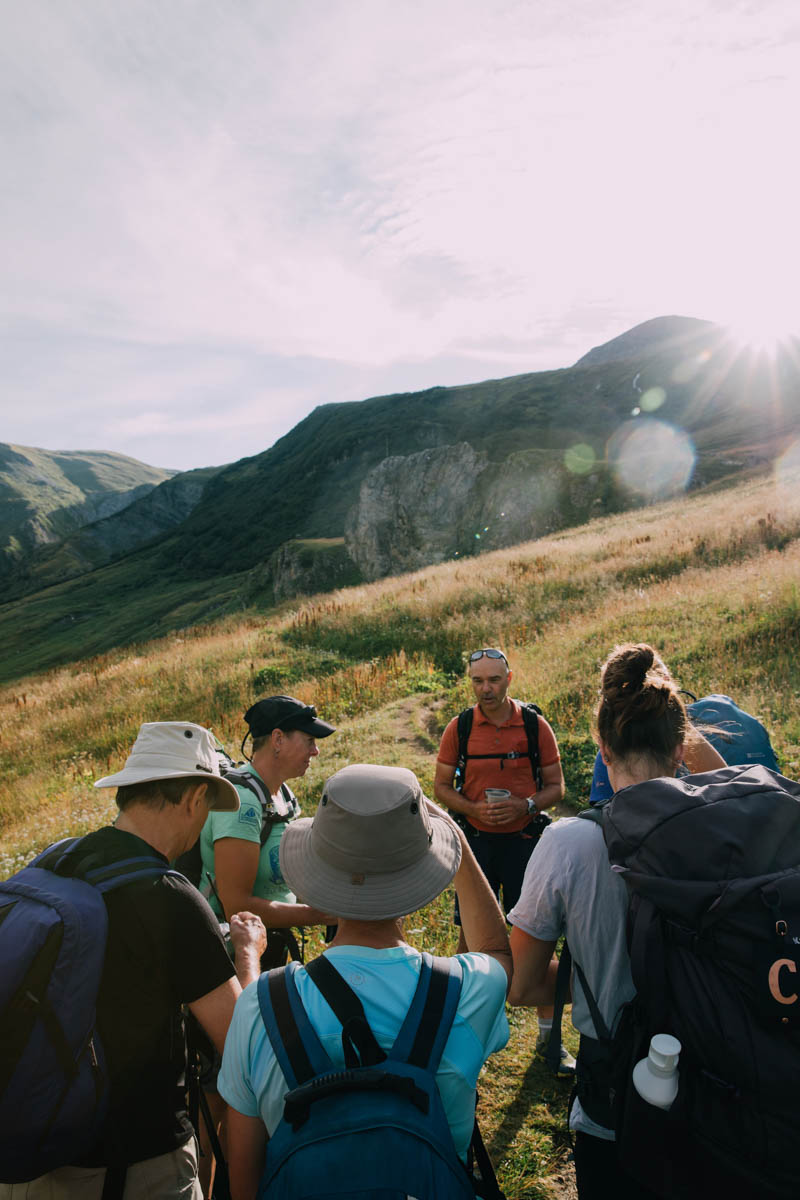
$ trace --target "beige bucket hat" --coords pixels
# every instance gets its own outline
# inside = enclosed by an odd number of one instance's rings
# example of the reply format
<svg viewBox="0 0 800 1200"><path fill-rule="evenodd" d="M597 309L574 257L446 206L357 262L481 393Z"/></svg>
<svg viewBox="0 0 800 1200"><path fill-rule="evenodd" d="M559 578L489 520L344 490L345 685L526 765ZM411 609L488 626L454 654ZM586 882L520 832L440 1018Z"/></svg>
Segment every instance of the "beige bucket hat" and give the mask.
<svg viewBox="0 0 800 1200"><path fill-rule="evenodd" d="M99 779L93 784L96 788L119 787L139 783L182 777L195 777L209 783L210 808L216 811L236 811L240 805L235 786L221 777L214 739L206 729L198 725L185 722L150 722L142 724L124 768L115 774Z"/></svg>
<svg viewBox="0 0 800 1200"><path fill-rule="evenodd" d="M282 873L292 890L307 903L335 916L360 920L392 919L415 911L437 897L451 881L461 861L460 836L446 817L430 812L417 777L405 768L364 764L346 766L327 781L314 819L299 819L287 826L280 843L279 856Z"/></svg>

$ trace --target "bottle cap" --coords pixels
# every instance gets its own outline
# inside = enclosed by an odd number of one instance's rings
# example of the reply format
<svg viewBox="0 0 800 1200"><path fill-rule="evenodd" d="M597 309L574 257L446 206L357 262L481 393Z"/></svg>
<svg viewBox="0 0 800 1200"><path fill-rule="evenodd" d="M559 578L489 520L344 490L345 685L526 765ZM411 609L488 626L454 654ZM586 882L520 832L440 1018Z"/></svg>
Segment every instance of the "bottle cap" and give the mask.
<svg viewBox="0 0 800 1200"><path fill-rule="evenodd" d="M675 1071L682 1047L680 1041L669 1034L657 1034L652 1037L648 1055L651 1068L659 1075L670 1075Z"/></svg>

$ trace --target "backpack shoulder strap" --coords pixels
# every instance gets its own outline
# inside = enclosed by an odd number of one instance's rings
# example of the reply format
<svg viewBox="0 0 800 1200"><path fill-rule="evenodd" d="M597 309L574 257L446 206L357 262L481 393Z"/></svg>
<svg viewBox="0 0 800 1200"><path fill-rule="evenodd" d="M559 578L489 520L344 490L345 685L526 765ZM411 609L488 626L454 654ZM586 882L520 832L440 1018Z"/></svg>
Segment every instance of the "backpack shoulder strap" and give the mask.
<svg viewBox="0 0 800 1200"><path fill-rule="evenodd" d="M387 1057L377 1041L368 1023L360 1000L328 958L323 955L306 964L306 971L342 1025L342 1042L346 1067L372 1066L384 1061Z"/></svg>
<svg viewBox="0 0 800 1200"><path fill-rule="evenodd" d="M529 757L533 776L537 786L537 790L541 790L542 785L539 742L539 716L543 715L539 706L531 702L520 702L524 726L528 741Z"/></svg>
<svg viewBox="0 0 800 1200"><path fill-rule="evenodd" d="M288 821L293 820L300 815L300 806L295 795L285 782L283 782L280 789L283 800L286 806L286 816L282 818Z"/></svg>
<svg viewBox="0 0 800 1200"><path fill-rule="evenodd" d="M257 994L261 1016L270 1042L281 1070L291 1090L324 1072L333 1070L333 1065L309 1019L298 994L294 977L299 964L293 960L285 967L276 968L260 975L257 985Z"/></svg>
<svg viewBox="0 0 800 1200"><path fill-rule="evenodd" d="M474 717L474 707L471 706L459 713L457 720L458 754L457 771L464 772L468 755L467 748Z"/></svg>
<svg viewBox="0 0 800 1200"><path fill-rule="evenodd" d="M562 1025L563 1011L569 989L570 976L573 969L578 976L593 1022L597 1039L610 1041L611 1033L603 1018L585 975L579 963L573 959L566 938L563 943L557 973L554 1000L554 1012L551 1031L544 1056L549 1068L555 1072L559 1068L562 1036Z"/></svg>
<svg viewBox="0 0 800 1200"><path fill-rule="evenodd" d="M222 776L235 785L246 789L254 794L258 800L262 811L262 818L260 838L261 847L265 844L269 837L275 813L272 798L266 791L259 778L250 772L238 767L221 770Z"/></svg>
<svg viewBox="0 0 800 1200"><path fill-rule="evenodd" d="M590 821L601 826L603 825L603 811L602 806L594 805L581 810L577 813L577 817L583 819Z"/></svg>
<svg viewBox="0 0 800 1200"><path fill-rule="evenodd" d="M137 880L179 873L171 870L165 862L155 855L142 854L109 862L87 843L85 837L66 839L49 848L35 859L33 864L58 874L80 879L90 884L103 894Z"/></svg>
<svg viewBox="0 0 800 1200"><path fill-rule="evenodd" d="M388 1057L425 1069L434 1074L437 1070L457 1009L462 985L463 973L458 958L435 958L424 951L417 987L411 1005Z"/></svg>

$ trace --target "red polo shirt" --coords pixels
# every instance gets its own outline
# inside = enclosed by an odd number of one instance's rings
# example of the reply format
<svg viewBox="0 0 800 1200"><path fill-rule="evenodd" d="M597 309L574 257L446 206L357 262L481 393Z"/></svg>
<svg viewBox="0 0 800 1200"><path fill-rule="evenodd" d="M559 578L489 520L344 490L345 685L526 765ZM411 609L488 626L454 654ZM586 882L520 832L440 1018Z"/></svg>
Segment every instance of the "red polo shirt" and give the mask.
<svg viewBox="0 0 800 1200"><path fill-rule="evenodd" d="M463 794L471 801L482 800L484 789L493 787L507 789L514 795L527 797L534 795L537 789L532 770L530 758L526 756L515 759L467 759ZM519 703L509 697L512 709L509 719L499 726L489 721L477 703L473 709L473 722L467 749L470 755L518 752L528 752L528 741ZM555 736L547 721L539 716L539 749L541 766L546 767L561 760ZM449 722L443 734L437 759L439 763L455 769L458 759L457 716ZM530 818L527 814L517 822L503 828L502 832L517 832L529 824ZM497 827L488 827L469 817L470 822L476 828L485 832L498 832Z"/></svg>

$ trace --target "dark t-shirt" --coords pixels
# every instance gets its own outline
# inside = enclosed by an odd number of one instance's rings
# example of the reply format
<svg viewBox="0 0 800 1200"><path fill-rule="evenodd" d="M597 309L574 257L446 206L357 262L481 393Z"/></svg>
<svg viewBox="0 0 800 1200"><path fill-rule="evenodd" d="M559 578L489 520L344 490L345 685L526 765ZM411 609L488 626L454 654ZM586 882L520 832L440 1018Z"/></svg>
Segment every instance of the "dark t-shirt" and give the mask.
<svg viewBox="0 0 800 1200"><path fill-rule="evenodd" d="M110 1080L110 1107L103 1140L85 1161L89 1165L137 1162L169 1152L184 1143L193 1133L186 1110L184 1090L186 1047L181 1005L197 1001L235 974L213 913L200 893L184 878L175 874L129 884L106 895L109 920L106 955L98 1002L97 1023L106 1056ZM85 848L95 850L106 863L148 854L165 863L163 856L135 835L108 827L88 836Z"/></svg>

